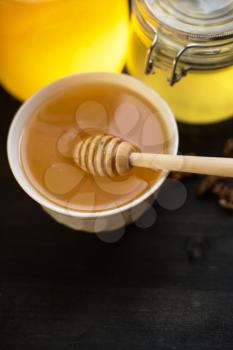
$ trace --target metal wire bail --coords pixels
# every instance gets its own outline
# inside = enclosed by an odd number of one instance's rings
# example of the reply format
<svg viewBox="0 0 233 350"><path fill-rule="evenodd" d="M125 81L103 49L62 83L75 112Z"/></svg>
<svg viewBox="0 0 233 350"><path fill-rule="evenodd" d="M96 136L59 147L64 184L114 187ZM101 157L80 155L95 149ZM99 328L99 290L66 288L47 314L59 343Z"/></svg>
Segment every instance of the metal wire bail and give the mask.
<svg viewBox="0 0 233 350"><path fill-rule="evenodd" d="M204 50L207 49L217 49L226 45L233 44L233 39L229 42L223 43L204 44L190 43L181 48L175 56L172 61L170 77L166 79L169 82L170 86L174 86L178 82L191 70L208 70L213 69L212 66L208 67L205 66L201 67L200 65L196 67L187 64L186 66L179 65L181 59L183 55L187 50L196 49ZM158 42L158 34L156 31L154 38L150 47L147 52L145 66L145 74L154 74L155 61L156 57L154 51ZM229 62L224 63L220 67L223 67L229 66ZM215 41L221 38L217 37L211 39ZM233 56L232 60L231 65L233 62ZM218 67L214 67L215 68L220 68Z"/></svg>

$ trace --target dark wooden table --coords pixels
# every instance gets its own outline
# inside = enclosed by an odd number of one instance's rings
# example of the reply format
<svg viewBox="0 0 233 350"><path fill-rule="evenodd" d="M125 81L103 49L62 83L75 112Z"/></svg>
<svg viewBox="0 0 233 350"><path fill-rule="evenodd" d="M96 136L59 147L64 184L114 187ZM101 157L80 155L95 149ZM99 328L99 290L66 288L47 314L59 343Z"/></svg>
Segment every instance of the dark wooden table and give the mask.
<svg viewBox="0 0 233 350"><path fill-rule="evenodd" d="M5 145L7 132L12 118L20 104L1 89L0 94L1 134L0 140L1 152L0 182L1 186L0 276L0 350L87 349L179 349L203 349L233 349L233 215L218 207L215 201L210 198L199 200L195 196L196 180L188 180L187 185L188 198L182 208L171 211L163 209L157 204L154 205L158 215L156 223L149 229L141 229L133 224L127 228L126 233L121 240L113 244L104 243L94 235L74 232L56 223L33 201L18 186L11 173L7 162ZM225 138L233 135L233 120L225 123L200 128L180 126L181 144L180 148L182 152L196 151L200 154L220 155Z"/></svg>

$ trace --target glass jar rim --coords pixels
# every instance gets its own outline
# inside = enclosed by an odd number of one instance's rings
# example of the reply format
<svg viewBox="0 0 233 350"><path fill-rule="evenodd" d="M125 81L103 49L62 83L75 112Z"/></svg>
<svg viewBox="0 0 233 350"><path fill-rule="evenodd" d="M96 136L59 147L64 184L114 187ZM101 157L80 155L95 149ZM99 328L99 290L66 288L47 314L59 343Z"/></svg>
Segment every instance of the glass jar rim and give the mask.
<svg viewBox="0 0 233 350"><path fill-rule="evenodd" d="M135 0L136 6L141 13L152 26L159 27L163 26L175 36L180 36L185 37L189 40L203 41L214 40L223 40L233 36L233 0L230 0L232 5L231 10L229 17L230 20L226 21L225 16L219 16L218 22L215 27L213 22L207 26L206 23L206 18L203 24L203 19L197 20L192 23L189 23L191 17L186 17L185 22L181 17L178 17L178 10L174 10L174 6L172 9L173 12L169 13L163 8L165 3L168 2L169 5L171 0ZM153 10L152 4L156 5ZM223 23L219 23L221 18ZM162 8L161 3L164 3Z"/></svg>

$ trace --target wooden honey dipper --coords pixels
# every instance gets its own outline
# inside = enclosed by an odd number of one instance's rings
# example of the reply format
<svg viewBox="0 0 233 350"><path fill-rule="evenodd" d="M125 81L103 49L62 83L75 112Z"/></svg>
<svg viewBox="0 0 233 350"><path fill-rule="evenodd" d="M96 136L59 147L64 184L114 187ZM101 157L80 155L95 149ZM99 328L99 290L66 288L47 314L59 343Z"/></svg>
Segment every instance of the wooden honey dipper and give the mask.
<svg viewBox="0 0 233 350"><path fill-rule="evenodd" d="M73 152L73 157L76 164L85 171L91 174L99 176L106 176L113 177L119 175L126 175L132 167L143 167L155 170L176 171L201 174L212 175L227 177L233 177L233 158L206 157L160 154L140 153L136 147L118 137L110 135L96 135L98 136L93 136L79 142L75 146Z"/></svg>

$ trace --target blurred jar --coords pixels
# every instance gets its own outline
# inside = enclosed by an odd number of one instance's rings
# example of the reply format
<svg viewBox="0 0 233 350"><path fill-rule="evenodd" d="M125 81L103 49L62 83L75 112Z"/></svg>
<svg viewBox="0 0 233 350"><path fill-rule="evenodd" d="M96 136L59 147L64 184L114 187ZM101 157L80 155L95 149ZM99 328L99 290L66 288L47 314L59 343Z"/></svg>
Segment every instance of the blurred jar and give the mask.
<svg viewBox="0 0 233 350"><path fill-rule="evenodd" d="M132 33L129 46L127 61L128 72L146 82L154 88L165 98L172 108L178 120L188 123L208 123L220 121L233 116L233 0L194 0L190 1L184 0L133 0Z"/></svg>
<svg viewBox="0 0 233 350"><path fill-rule="evenodd" d="M128 40L128 0L122 0L113 1L105 0L94 1L90 0L0 0L0 80L3 86L19 99L25 99L48 83L63 76L78 72L99 71L120 72L124 66Z"/></svg>

